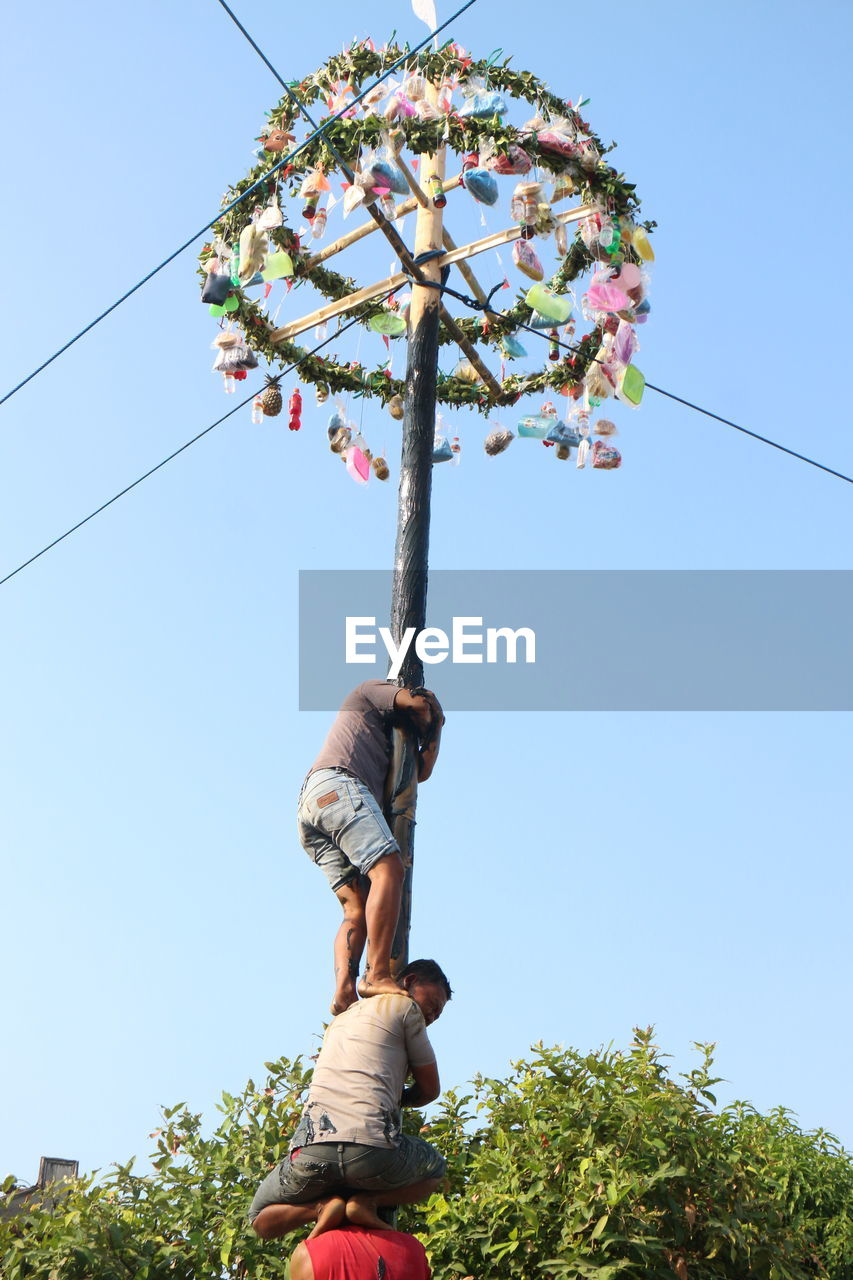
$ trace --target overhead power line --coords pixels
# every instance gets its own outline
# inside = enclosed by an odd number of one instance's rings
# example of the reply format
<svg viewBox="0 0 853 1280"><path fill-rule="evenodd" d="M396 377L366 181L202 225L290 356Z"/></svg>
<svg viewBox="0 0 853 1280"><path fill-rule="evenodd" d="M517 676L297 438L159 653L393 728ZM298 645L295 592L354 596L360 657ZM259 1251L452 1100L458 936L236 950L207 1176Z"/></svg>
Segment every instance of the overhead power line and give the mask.
<svg viewBox="0 0 853 1280"><path fill-rule="evenodd" d="M62 542L180 455L252 401L259 392L253 391L250 395L236 404L227 412L114 495L0 579L0 587ZM278 376L283 377L294 370L305 360L314 355L359 321L359 317L354 317L311 350L304 352L300 358L285 369ZM385 301L391 294L387 294L380 301Z"/></svg>
<svg viewBox="0 0 853 1280"><path fill-rule="evenodd" d="M378 76L371 84L327 120L238 197L219 211L213 219L195 233L109 306L0 398L1 406L113 312L217 223L222 217L269 181L271 177L294 158L318 137L323 136L329 127L428 43L477 1L468 0L454 14ZM293 95L289 87L285 84L287 91Z"/></svg>
<svg viewBox="0 0 853 1280"><path fill-rule="evenodd" d="M849 483L853 484L853 478L814 459L802 454L711 411L693 402L646 381L645 386L649 389L680 403L703 415L722 423L748 436ZM551 338L548 332L520 322L518 327L544 339L573 354L577 354L581 351L578 345L570 344Z"/></svg>

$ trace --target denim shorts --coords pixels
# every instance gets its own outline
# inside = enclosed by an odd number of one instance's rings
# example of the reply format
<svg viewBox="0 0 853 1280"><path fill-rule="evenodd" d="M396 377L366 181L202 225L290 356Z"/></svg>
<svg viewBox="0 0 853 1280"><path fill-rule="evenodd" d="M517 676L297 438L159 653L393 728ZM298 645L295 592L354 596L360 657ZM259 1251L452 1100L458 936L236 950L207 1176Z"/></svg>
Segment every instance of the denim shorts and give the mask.
<svg viewBox="0 0 853 1280"><path fill-rule="evenodd" d="M400 851L379 805L367 786L360 780L338 768L323 768L308 775L300 795L297 813L298 834L301 845L324 873L334 892L359 875L366 875L382 857Z"/></svg>
<svg viewBox="0 0 853 1280"><path fill-rule="evenodd" d="M391 1191L404 1188L424 1180L444 1177L447 1163L437 1150L421 1138L402 1134L399 1146L391 1148L380 1148L351 1143L319 1143L297 1149L267 1176L256 1192L249 1211L249 1219L252 1223L259 1212L272 1204L306 1204L339 1193Z"/></svg>

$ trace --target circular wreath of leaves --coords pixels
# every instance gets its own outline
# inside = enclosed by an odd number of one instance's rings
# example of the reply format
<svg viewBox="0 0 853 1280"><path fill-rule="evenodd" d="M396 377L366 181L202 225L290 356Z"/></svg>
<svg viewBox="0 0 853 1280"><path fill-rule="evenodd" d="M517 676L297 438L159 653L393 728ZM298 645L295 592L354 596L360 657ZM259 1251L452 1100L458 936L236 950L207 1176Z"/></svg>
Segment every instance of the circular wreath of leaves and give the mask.
<svg viewBox="0 0 853 1280"><path fill-rule="evenodd" d="M522 147L534 164L554 175L569 174L580 200L638 220L639 203L634 186L603 159L616 143L605 148L576 110L528 71L512 71L508 64L470 58L451 43L438 50L419 52L406 64L405 75L418 72L437 85L447 79L483 78L491 89L528 103L547 121L554 117L567 117L592 141L601 157L591 172L542 150L535 136L525 135L496 116L484 119L451 114L432 121L414 117L396 120L391 127L383 116L372 114L335 120L268 182L268 197L283 190L295 197L306 172L319 166L328 175L341 170L338 156L355 169L362 150L382 146L382 135L392 127L403 131L406 146L415 154L434 153L442 144L461 158L488 143L498 154L506 156L512 147ZM384 365L370 371L357 362L343 364L330 357L307 355L307 349L290 341L272 341L274 326L259 304L239 291L239 307L229 316L241 326L249 346L273 365L289 365L300 360L299 379L337 393L376 396L384 403L405 391L405 380L390 377ZM494 397L482 386L439 372L436 398L445 405L469 405L486 412L494 405L511 405L523 395L580 384L601 343L600 327L580 338L575 353L532 374L511 374L503 379L500 397ZM379 75L408 52L395 44L376 50L358 41L291 88L295 98L306 107L329 96L340 81L359 93L365 81ZM283 225L268 232L272 245L292 255L295 287L307 280L329 301L341 300L359 287L353 279L316 263L290 226ZM502 339L533 318L521 292L513 305L498 317L456 319L471 343L499 347ZM577 232L564 259L547 284L560 294L595 262ZM264 188L259 188L253 197L239 203L212 227L217 239L234 244L249 221ZM268 115L269 128L290 132L300 113L297 103L287 94ZM231 203L262 178L271 165L267 156L223 196L223 204ZM348 313L366 323L383 308L383 299L363 303ZM215 251L210 243L201 250L199 272L202 278ZM453 343L453 337L440 325L439 344Z"/></svg>

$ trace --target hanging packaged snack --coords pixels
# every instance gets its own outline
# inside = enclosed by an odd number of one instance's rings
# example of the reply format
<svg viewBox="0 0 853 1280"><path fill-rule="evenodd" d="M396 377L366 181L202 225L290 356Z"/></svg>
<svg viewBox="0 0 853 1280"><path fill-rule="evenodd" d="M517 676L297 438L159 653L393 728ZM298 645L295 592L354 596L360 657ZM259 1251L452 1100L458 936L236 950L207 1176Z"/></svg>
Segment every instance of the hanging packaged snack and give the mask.
<svg viewBox="0 0 853 1280"><path fill-rule="evenodd" d="M387 462L384 457L379 456L372 458L371 465L375 476L381 481L388 481L390 472Z"/></svg>
<svg viewBox="0 0 853 1280"><path fill-rule="evenodd" d="M389 400L387 406L389 412L392 418L399 421L403 419L404 415L404 403L401 394L395 394Z"/></svg>
<svg viewBox="0 0 853 1280"><path fill-rule="evenodd" d="M283 224L283 215L282 210L279 204L277 195L273 194L268 203L263 209L257 220L257 224L260 229L266 231L274 229Z"/></svg>
<svg viewBox="0 0 853 1280"><path fill-rule="evenodd" d="M562 445L568 448L575 447L580 444L581 438L579 431L572 425L568 424L558 418L552 420L552 424L544 437L545 442L554 445Z"/></svg>
<svg viewBox="0 0 853 1280"><path fill-rule="evenodd" d="M535 281L540 281L544 279L544 270L538 257L528 241L523 239L514 241L512 253L513 262L524 275Z"/></svg>
<svg viewBox="0 0 853 1280"><path fill-rule="evenodd" d="M543 155L543 162L562 169L566 162L579 160L580 149L576 140L576 131L572 122L565 117L557 117L537 132L536 138Z"/></svg>
<svg viewBox="0 0 853 1280"><path fill-rule="evenodd" d="M409 100L416 103L425 98L427 91L427 82L425 77L418 72L414 72L405 79L402 86L404 94L409 98Z"/></svg>
<svg viewBox="0 0 853 1280"><path fill-rule="evenodd" d="M473 77L461 86L464 100L458 111L459 116L463 118L485 119L506 114L508 107L506 100L501 93L495 90L489 90L482 79Z"/></svg>
<svg viewBox="0 0 853 1280"><path fill-rule="evenodd" d="M453 376L462 381L472 385L480 384L482 381L481 377L472 363L466 358L462 358L457 363L453 371Z"/></svg>
<svg viewBox="0 0 853 1280"><path fill-rule="evenodd" d="M501 176L524 175L528 173L532 167L532 160L525 150L517 144L511 144L505 152L500 152L492 140L486 140L480 147L480 162L486 168Z"/></svg>
<svg viewBox="0 0 853 1280"><path fill-rule="evenodd" d="M508 429L497 426L485 437L484 444L484 448L487 455L492 456L496 456L507 449L515 437L515 433Z"/></svg>
<svg viewBox="0 0 853 1280"><path fill-rule="evenodd" d="M597 469L615 469L621 466L621 454L615 447L600 440L596 440L592 447L592 466Z"/></svg>

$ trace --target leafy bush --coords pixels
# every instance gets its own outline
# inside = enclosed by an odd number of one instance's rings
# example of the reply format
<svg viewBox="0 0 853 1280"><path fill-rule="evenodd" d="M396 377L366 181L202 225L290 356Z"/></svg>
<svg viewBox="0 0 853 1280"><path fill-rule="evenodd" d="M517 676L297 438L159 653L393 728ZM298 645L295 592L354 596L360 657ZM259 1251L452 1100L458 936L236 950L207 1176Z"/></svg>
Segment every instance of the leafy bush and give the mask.
<svg viewBox="0 0 853 1280"><path fill-rule="evenodd" d="M401 1210L400 1227L423 1236L437 1280L505 1280L520 1276L559 1280L609 1280L615 1276L668 1280L853 1280L853 1163L830 1134L802 1132L783 1108L762 1116L744 1102L716 1110L710 1046L698 1046L702 1064L677 1081L670 1077L649 1030L637 1033L628 1051L590 1054L539 1046L503 1080L477 1078L471 1095L448 1092L428 1125L417 1112L407 1113L407 1127L422 1130L449 1158L449 1189L423 1205ZM282 1157L311 1076L300 1060L280 1060L260 1090L250 1081L240 1097L223 1094L221 1125L205 1138L200 1118L181 1106L164 1111L152 1176L134 1175L132 1163L73 1185L53 1211L36 1208L0 1223L1 1274L9 1280L129 1280L195 1280L219 1276L265 1280L287 1276L286 1257L298 1237L264 1246L246 1226L246 1205L258 1182Z"/></svg>

